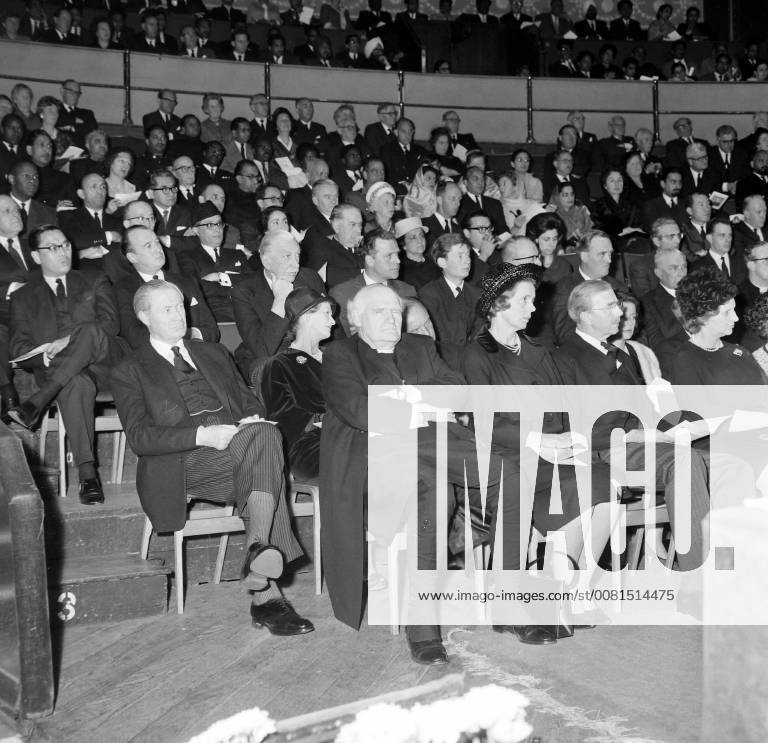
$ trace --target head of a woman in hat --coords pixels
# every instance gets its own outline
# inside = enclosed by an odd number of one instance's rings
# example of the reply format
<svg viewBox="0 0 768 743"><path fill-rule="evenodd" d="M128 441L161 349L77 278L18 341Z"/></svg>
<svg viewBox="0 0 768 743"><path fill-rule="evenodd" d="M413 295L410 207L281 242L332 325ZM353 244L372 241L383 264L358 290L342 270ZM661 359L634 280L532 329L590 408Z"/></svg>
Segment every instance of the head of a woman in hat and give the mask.
<svg viewBox="0 0 768 743"><path fill-rule="evenodd" d="M477 306L477 312L485 322L491 334L500 343L515 347L518 342L517 334L525 329L536 308L534 304L537 287L540 281L540 270L532 264L513 264L501 263L490 269L481 281L481 296Z"/></svg>
<svg viewBox="0 0 768 743"><path fill-rule="evenodd" d="M285 308L286 318L290 324L286 335L291 348L303 351L319 360L323 357L319 347L321 342L328 338L335 323L334 316L335 303L333 299L326 295L307 287L300 287L289 293L285 301Z"/></svg>

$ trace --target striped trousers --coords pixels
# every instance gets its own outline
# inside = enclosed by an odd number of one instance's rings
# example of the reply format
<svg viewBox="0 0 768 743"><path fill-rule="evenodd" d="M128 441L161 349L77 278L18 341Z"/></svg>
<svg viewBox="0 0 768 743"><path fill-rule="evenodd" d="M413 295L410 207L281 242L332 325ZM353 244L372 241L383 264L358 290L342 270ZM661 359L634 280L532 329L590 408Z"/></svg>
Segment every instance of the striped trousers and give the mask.
<svg viewBox="0 0 768 743"><path fill-rule="evenodd" d="M292 531L287 501L282 437L276 426L268 423L245 424L236 434L227 449L220 451L210 447L199 447L186 455L186 491L189 498L221 503L235 503L241 516L247 516L246 510L249 495L255 490L272 494L275 501L275 508L270 531L270 543L282 551L287 562L302 556L303 552Z"/></svg>

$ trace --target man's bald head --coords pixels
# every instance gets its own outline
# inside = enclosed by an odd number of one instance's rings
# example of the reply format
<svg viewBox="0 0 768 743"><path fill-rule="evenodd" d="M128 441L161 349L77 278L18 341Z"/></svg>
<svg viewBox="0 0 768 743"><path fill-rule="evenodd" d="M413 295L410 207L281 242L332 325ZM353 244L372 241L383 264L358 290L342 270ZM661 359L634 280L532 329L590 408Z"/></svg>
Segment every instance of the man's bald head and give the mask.
<svg viewBox="0 0 768 743"><path fill-rule="evenodd" d="M207 201L214 204L220 213L223 212L226 202L226 195L224 189L217 184L212 183L205 187L199 199L201 204Z"/></svg>
<svg viewBox="0 0 768 743"><path fill-rule="evenodd" d="M123 217L123 226L126 228L137 225L142 225L154 230L155 218L153 210L150 204L143 201L137 200L127 205L124 210Z"/></svg>
<svg viewBox="0 0 768 743"><path fill-rule="evenodd" d="M531 239L522 236L510 238L504 242L501 248L501 252L502 262L513 264L539 263L539 251L537 246Z"/></svg>

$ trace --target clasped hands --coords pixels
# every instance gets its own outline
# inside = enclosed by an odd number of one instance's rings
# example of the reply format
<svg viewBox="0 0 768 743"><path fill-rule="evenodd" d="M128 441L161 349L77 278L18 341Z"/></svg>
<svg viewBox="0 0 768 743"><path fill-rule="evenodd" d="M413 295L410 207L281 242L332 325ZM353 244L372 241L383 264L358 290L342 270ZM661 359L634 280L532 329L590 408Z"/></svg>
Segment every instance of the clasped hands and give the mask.
<svg viewBox="0 0 768 743"><path fill-rule="evenodd" d="M256 414L240 419L236 425L232 424L221 424L206 426L200 426L197 431L196 442L197 446L207 446L221 451L227 449L232 440L241 427L247 424L261 422L269 423L274 425L274 421L269 421Z"/></svg>

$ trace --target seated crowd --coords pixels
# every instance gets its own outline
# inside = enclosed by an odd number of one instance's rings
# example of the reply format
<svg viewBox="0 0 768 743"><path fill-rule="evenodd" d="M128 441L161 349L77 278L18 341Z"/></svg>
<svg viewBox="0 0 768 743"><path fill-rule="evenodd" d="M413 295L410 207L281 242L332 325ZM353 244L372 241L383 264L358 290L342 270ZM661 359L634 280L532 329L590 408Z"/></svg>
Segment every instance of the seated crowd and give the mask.
<svg viewBox="0 0 768 743"><path fill-rule="evenodd" d="M325 0L308 16L301 0L292 0L288 9L279 13L275 4L251 1L245 11L233 6L233 0L222 0L217 7L207 8L201 0L126 0L70 0L49 13L41 0L27 0L27 12L8 12L3 15L0 38L179 56L202 59L222 59L241 63L300 64L338 68L422 70L421 49L425 40L424 25L438 22L448 29L453 44L469 37L478 29L486 27L505 30L516 57L508 72L522 75L543 73L558 77L592 78L733 81L768 81L768 61L760 56L761 44L756 39L745 42L743 54L736 59L693 5L686 9L684 22L672 23L673 5L662 3L647 30L633 16L632 0L618 0L611 20L598 19L598 4L586 3L583 19L574 20L564 13L563 0L550 0L549 11L531 15L525 12L523 0L512 0L505 14L494 15L491 0L474 0L474 12L454 13L452 0L440 0L438 13L431 17L420 11L419 0L404 0L403 10L394 14L382 8L382 0L368 0L368 6L354 20L338 0ZM657 66L651 62L644 41L669 42L669 58ZM698 64L686 59L689 42L712 43L712 54ZM557 58L544 70L539 70L538 44L557 50ZM304 39L290 48L281 27L296 27L304 30ZM573 40L606 41L595 54L586 48L574 54ZM432 66L434 73L451 73L450 60L438 58ZM615 42L640 42L621 60ZM178 38L168 31L168 19L183 15L178 26ZM328 31L347 31L342 44L339 35L335 50ZM252 37L254 28L265 27L260 45ZM212 35L214 24L227 30ZM603 3L599 10L609 16Z"/></svg>
<svg viewBox="0 0 768 743"><path fill-rule="evenodd" d="M378 105L378 121L362 124L349 103L335 110L332 129L316 121L310 98L271 112L264 94L251 97L252 118L225 119L223 98L211 92L202 98L206 119L175 115L175 91L158 90L158 108L144 116L146 150L140 155L111 143L89 110L79 107L80 85L70 78L61 84L62 101L44 96L33 110L33 91L19 83L0 122L0 390L4 415L31 429L54 400L66 425L84 504L105 501L95 464L93 410L97 393L112 391L132 450L138 455L137 488L144 508L158 531L175 530L185 523L187 497L235 502L247 524L248 549L242 580L253 590L252 621L282 635L310 632L313 625L295 612L276 586L285 564L300 555L287 514L284 466L299 478L320 478L323 563L336 617L359 628L364 607L367 396L367 384L649 384L660 377L676 384L768 384L768 236L764 235L768 183L768 113L756 113L754 132L742 139L727 122L717 128L713 143L693 134L692 121L680 118L661 158L647 129L627 136L622 116L610 118L611 137L600 139L586 130L585 115L573 110L537 175L529 151L515 150L505 171L495 173L454 110L445 112L425 147L415 142L415 125L389 102ZM563 529L573 564L583 565L582 522L590 520L595 544L608 542L608 485L582 516L576 494L563 481L563 513L554 520L546 500L533 505L537 530ZM420 663L446 663L438 626L408 627L411 654ZM573 624L497 628L530 643L551 643L572 633ZM704 460L692 457L694 527L707 512L710 485ZM33 373L38 391L20 401L10 361L21 357L18 366ZM219 342L221 323L235 323L241 340L232 357ZM695 527L689 553L678 557L681 570L697 564L705 548ZM449 428L457 450L474 445L472 429L457 422ZM636 419L619 420L635 448L627 456L643 457ZM674 480L674 457L665 458L657 479L667 495ZM519 514L492 510L492 529L500 516L506 532L519 530ZM563 420L552 418L544 435L562 449ZM593 199L588 183L597 172L602 194ZM71 143L85 148L81 158L66 157ZM510 421L509 449L520 437ZM448 474L460 483L465 475L454 466ZM428 483L418 499L435 498ZM420 553L428 567L438 556ZM673 535L678 525L668 500Z"/></svg>

